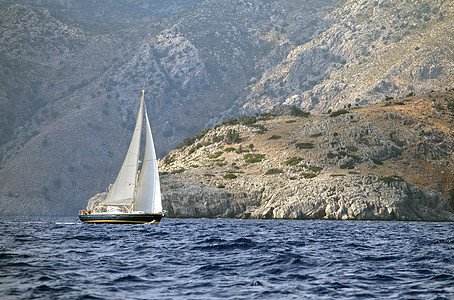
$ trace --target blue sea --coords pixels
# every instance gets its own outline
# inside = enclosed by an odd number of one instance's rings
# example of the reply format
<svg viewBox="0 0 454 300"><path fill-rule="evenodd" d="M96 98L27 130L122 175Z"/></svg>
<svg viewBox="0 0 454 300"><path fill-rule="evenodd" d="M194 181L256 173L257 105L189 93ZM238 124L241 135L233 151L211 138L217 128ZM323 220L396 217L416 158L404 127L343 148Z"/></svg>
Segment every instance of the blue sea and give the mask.
<svg viewBox="0 0 454 300"><path fill-rule="evenodd" d="M85 224L74 218L24 218L0 218L0 299L389 299L454 299L454 223L339 221L306 220L302 221L281 220L195 219L163 219L159 225L123 225Z"/></svg>

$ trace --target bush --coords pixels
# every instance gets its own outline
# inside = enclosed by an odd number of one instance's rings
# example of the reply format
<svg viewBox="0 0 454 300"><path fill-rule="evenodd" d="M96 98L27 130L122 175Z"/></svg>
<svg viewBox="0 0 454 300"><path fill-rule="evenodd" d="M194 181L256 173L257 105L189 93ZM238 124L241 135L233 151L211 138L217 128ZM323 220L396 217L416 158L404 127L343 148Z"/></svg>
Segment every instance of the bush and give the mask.
<svg viewBox="0 0 454 300"><path fill-rule="evenodd" d="M310 169L308 170L310 170L315 173L320 171L324 168L316 166L312 166L308 168Z"/></svg>
<svg viewBox="0 0 454 300"><path fill-rule="evenodd" d="M270 175L279 174L283 172L283 170L281 170L283 169L274 168L267 170L265 173L265 175Z"/></svg>
<svg viewBox="0 0 454 300"><path fill-rule="evenodd" d="M203 138L210 130L210 128L208 128L203 130L202 130L197 133L191 137L185 138L182 143L178 144L176 147L177 149L181 148L185 146L189 146L193 144L196 140Z"/></svg>
<svg viewBox="0 0 454 300"><path fill-rule="evenodd" d="M321 133L314 134L309 137L314 138L319 137L323 135L323 133L319 132Z"/></svg>
<svg viewBox="0 0 454 300"><path fill-rule="evenodd" d="M271 118L276 116L275 114L267 112L268 113L262 113L259 119L260 120L267 120L271 119Z"/></svg>
<svg viewBox="0 0 454 300"><path fill-rule="evenodd" d="M340 115L349 113L349 111L345 109L342 109L331 113L329 116L332 117L336 117Z"/></svg>
<svg viewBox="0 0 454 300"><path fill-rule="evenodd" d="M373 158L370 159L376 164L379 165L383 165L383 161Z"/></svg>
<svg viewBox="0 0 454 300"><path fill-rule="evenodd" d="M306 112L295 106L291 106L290 108L290 112L292 116L301 117L307 117L311 114L307 112Z"/></svg>
<svg viewBox="0 0 454 300"><path fill-rule="evenodd" d="M250 127L258 129L258 132L256 133L261 134L265 134L263 133L267 132L267 128L264 125L260 124L252 124L254 125L250 125Z"/></svg>
<svg viewBox="0 0 454 300"><path fill-rule="evenodd" d="M186 170L183 168L179 168L181 169L178 169L171 171L171 174L175 174L184 172Z"/></svg>
<svg viewBox="0 0 454 300"><path fill-rule="evenodd" d="M221 151L217 151L219 152L216 152L212 154L208 154L208 156L210 159L214 159L217 158L223 154L223 152Z"/></svg>
<svg viewBox="0 0 454 300"><path fill-rule="evenodd" d="M303 149L312 149L314 148L314 144L312 143L298 143L294 145L296 146L296 148L300 150Z"/></svg>
<svg viewBox="0 0 454 300"><path fill-rule="evenodd" d="M292 157L290 158L283 163L286 165L291 166L295 166L299 164L303 159L300 157Z"/></svg>
<svg viewBox="0 0 454 300"><path fill-rule="evenodd" d="M246 163L255 163L260 162L264 159L265 155L266 154L256 154L248 153L244 155L243 158Z"/></svg>
<svg viewBox="0 0 454 300"><path fill-rule="evenodd" d="M245 125L249 125L253 124L257 122L257 118L254 116L243 116L238 119L238 121L239 123Z"/></svg>
<svg viewBox="0 0 454 300"><path fill-rule="evenodd" d="M168 165L175 161L175 157L174 156L169 154L170 155L165 156L164 159L164 164L167 165Z"/></svg>
<svg viewBox="0 0 454 300"><path fill-rule="evenodd" d="M399 176L395 175L393 175L391 176L383 177L378 180L382 181L384 183L388 184L392 182L396 181L400 182L404 180Z"/></svg>
<svg viewBox="0 0 454 300"><path fill-rule="evenodd" d="M354 164L348 163L350 164L344 164L339 167L342 169L354 169Z"/></svg>
<svg viewBox="0 0 454 300"><path fill-rule="evenodd" d="M270 140L276 140L281 138L281 136L277 135L272 135L272 136L267 139Z"/></svg>
<svg viewBox="0 0 454 300"><path fill-rule="evenodd" d="M231 131L230 129L224 139L224 141L228 144L238 143L241 142L241 139L239 135L236 131L231 129Z"/></svg>
<svg viewBox="0 0 454 300"><path fill-rule="evenodd" d="M223 121L222 124L223 125L235 125L239 124L239 122L236 118L232 117L228 119Z"/></svg>
<svg viewBox="0 0 454 300"><path fill-rule="evenodd" d="M330 151L327 155L327 158L332 159L337 156L337 155L331 152Z"/></svg>
<svg viewBox="0 0 454 300"><path fill-rule="evenodd" d="M235 151L235 148L231 147L227 147L229 148L225 148L224 151L225 152L231 152Z"/></svg>
<svg viewBox="0 0 454 300"><path fill-rule="evenodd" d="M313 173L303 173L300 175L304 178L308 179L316 177L317 175Z"/></svg>
<svg viewBox="0 0 454 300"><path fill-rule="evenodd" d="M215 143L223 141L225 137L223 136L225 135L221 135L219 136L216 135L212 137L212 143Z"/></svg>
<svg viewBox="0 0 454 300"><path fill-rule="evenodd" d="M223 178L226 179L236 179L237 177L236 175L231 173L228 173L224 175Z"/></svg>

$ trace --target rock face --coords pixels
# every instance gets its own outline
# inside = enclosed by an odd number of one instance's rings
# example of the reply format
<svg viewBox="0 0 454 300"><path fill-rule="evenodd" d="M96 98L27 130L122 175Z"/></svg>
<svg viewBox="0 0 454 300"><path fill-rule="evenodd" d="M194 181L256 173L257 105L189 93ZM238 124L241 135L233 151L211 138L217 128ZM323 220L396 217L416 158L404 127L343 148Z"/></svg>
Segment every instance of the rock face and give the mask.
<svg viewBox="0 0 454 300"><path fill-rule="evenodd" d="M164 195L163 199L169 217L205 217L209 218L224 217L232 218L287 219L321 219L344 220L407 220L430 221L454 221L454 211L445 197L439 192L431 189L423 190L407 182L396 181L391 183L385 183L379 179L384 177L365 175L346 175L333 178L328 176L322 176L318 178L301 182L286 182L286 178L273 178L269 180L258 180L258 184L254 184L252 188L245 182L237 183L241 188L231 188L227 190L186 183L176 183L174 178L164 180ZM167 185L167 180L173 180L171 184Z"/></svg>
<svg viewBox="0 0 454 300"><path fill-rule="evenodd" d="M300 117L271 117L267 113L255 123L246 118L227 120L226 125L201 132L192 139L185 140L186 144L178 150L173 151L161 161L163 202L170 217L210 217L312 219L321 219L454 221L454 151L454 92L447 92L409 98L361 109L345 110L327 115ZM289 110L277 109L284 112Z"/></svg>
<svg viewBox="0 0 454 300"><path fill-rule="evenodd" d="M104 190L120 167L132 129L140 91L145 89L158 156L163 157L183 139L228 117L268 111L280 104L294 105L315 113L339 109L346 105L364 105L380 101L387 96L399 97L403 95L451 88L454 68L452 57L453 1L418 1L376 0L358 1L326 0L322 1L302 0L265 1L259 0L192 0L150 1L132 0L125 3L111 0L89 1L55 0L7 0L0 5L0 215L75 215L91 195ZM368 155L384 159L396 155L401 147L395 143L368 149ZM448 150L419 140L418 154L435 158ZM350 162L352 157L335 157L333 161L340 165ZM441 138L435 131L430 137ZM360 128L355 134L365 134Z"/></svg>

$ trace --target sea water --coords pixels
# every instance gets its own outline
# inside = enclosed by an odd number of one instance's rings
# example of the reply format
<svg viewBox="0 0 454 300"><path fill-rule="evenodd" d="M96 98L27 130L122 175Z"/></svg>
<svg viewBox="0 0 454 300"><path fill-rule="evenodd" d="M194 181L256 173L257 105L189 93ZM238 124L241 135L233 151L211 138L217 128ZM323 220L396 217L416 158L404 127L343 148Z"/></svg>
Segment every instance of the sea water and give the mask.
<svg viewBox="0 0 454 300"><path fill-rule="evenodd" d="M0 218L0 299L373 299L454 299L454 223L340 221L245 220L229 219L163 219L159 225L125 225L85 224L74 218Z"/></svg>

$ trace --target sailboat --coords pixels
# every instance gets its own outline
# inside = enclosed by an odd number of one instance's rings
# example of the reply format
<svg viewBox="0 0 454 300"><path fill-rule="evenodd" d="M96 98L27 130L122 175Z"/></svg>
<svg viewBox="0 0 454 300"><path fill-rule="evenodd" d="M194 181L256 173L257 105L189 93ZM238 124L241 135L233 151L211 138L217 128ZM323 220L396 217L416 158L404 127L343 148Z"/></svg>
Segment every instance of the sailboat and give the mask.
<svg viewBox="0 0 454 300"><path fill-rule="evenodd" d="M163 215L159 177L156 155L152 135L151 129L145 104L145 92L143 89L137 119L133 135L125 158L122 166L116 179L107 192L107 197L103 200L91 211L87 211L83 210L79 212L79 217L82 222L89 223L159 223ZM139 171L139 163L140 145L143 123L143 115L145 115L145 134L146 140L143 160L141 169Z"/></svg>

